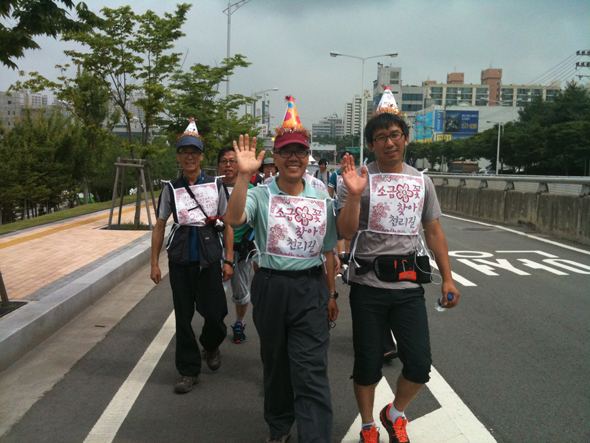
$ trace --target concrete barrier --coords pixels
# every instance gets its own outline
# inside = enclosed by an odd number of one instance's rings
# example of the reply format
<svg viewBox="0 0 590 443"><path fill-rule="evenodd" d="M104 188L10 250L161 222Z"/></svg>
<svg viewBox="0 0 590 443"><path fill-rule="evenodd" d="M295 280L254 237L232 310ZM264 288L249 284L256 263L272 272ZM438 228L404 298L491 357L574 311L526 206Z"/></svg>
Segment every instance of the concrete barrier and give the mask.
<svg viewBox="0 0 590 443"><path fill-rule="evenodd" d="M484 220L513 225L525 224L543 233L586 244L590 244L590 196L584 197L543 193L532 193L518 192L513 190L507 191L483 188L453 187L446 185L435 185L437 195L443 211L478 218Z"/></svg>

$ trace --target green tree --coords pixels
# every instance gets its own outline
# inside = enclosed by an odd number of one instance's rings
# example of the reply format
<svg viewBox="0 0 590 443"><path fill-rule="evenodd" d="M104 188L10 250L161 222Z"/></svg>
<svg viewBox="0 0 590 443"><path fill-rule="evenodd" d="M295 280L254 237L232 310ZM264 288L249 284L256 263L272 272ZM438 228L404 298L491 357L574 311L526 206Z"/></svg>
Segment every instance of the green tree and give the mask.
<svg viewBox="0 0 590 443"><path fill-rule="evenodd" d="M37 206L44 206L48 208L58 205L69 196L75 185L70 164L66 160L74 142L73 133L76 129L76 124L70 119L59 112L48 112L41 110L35 112L28 110L23 118L16 122L12 130L7 132L0 142L0 206L11 214L18 209L22 209L22 219L27 218L31 208L34 216ZM13 219L12 215L3 218Z"/></svg>
<svg viewBox="0 0 590 443"><path fill-rule="evenodd" d="M0 23L0 63L13 69L17 67L14 59L24 57L24 50L31 49L39 49L39 45L33 39L37 36L46 35L56 38L59 34L72 31L80 32L90 30L92 25L98 23L97 17L89 11L85 3L81 2L77 4L70 0L2 0L0 4L0 17L16 24L10 26ZM76 11L78 19L70 18L69 11ZM65 8L60 7L61 3Z"/></svg>
<svg viewBox="0 0 590 443"><path fill-rule="evenodd" d="M214 164L218 152L222 147L230 145L242 134L248 133L251 137L257 135L254 118L248 114L238 118L237 113L239 107L247 103L252 103L254 99L238 94L232 94L228 97L218 98L220 84L239 67L246 67L251 64L246 62L244 56L238 54L228 59L224 59L220 66L212 67L201 64L196 64L190 67L188 71L175 73L171 78L172 83L170 87L173 93L169 96L164 117L158 120L170 136L170 144L174 146L177 135L183 133L187 126L189 117L194 116L196 120L199 133L204 138L205 152L204 164Z"/></svg>

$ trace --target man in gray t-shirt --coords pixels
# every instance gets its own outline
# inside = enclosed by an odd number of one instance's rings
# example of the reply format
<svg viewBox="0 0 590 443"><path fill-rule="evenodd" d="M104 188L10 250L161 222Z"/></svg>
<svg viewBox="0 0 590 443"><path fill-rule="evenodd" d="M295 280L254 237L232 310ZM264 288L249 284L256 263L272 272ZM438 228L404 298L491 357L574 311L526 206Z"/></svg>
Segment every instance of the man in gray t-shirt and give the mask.
<svg viewBox="0 0 590 443"><path fill-rule="evenodd" d="M394 401L381 409L380 418L392 441L407 441L405 409L429 379L431 359L428 325L423 289L411 272L416 269L414 255L419 239L419 224L422 223L428 248L433 252L442 278L443 303L448 309L457 305L459 294L452 280L446 240L438 219L441 213L432 181L404 162L404 150L408 143L409 130L405 121L397 114L385 112L377 115L368 122L365 131L368 145L376 155L376 162L356 170L351 155L343 158L342 176L344 181L338 192L338 229L343 238L352 239L349 278L351 282L350 301L353 325L353 342L355 357L353 373L354 389L362 421L361 441L378 441L378 433L373 416L374 390L381 377L384 330L389 327L397 340L399 357L403 364L402 372L398 379ZM384 256L396 256L394 264L383 267L389 275L378 277L372 267L374 260ZM446 296L451 293L455 296L451 302Z"/></svg>

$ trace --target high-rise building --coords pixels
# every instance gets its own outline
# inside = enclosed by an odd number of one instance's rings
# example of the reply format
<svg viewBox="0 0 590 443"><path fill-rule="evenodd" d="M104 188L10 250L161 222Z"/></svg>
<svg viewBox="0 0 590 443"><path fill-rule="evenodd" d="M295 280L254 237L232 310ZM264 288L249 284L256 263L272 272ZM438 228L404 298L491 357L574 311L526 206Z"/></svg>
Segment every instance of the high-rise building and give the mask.
<svg viewBox="0 0 590 443"><path fill-rule="evenodd" d="M324 118L318 123L312 123L312 133L314 137L318 137L323 136L335 138L342 138L343 134L344 127L343 123L343 119L338 117L337 114L333 114L332 116Z"/></svg>
<svg viewBox="0 0 590 443"><path fill-rule="evenodd" d="M19 90L21 91L0 92L0 119L5 129L10 130L14 126L16 121L23 116L26 109L39 109L48 107L48 99L47 95L35 94L27 90Z"/></svg>
<svg viewBox="0 0 590 443"><path fill-rule="evenodd" d="M343 121L343 135L346 136L360 134L361 127L362 101L360 95L354 95L352 102L346 103ZM366 111L369 116L372 114L373 109L370 97L370 93L367 89L365 92L365 107Z"/></svg>

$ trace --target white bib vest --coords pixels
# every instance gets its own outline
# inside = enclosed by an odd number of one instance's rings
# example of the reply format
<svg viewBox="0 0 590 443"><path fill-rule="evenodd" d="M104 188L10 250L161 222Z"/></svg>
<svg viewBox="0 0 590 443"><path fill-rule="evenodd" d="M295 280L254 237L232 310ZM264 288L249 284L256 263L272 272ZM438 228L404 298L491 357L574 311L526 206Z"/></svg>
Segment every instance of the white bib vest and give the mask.
<svg viewBox="0 0 590 443"><path fill-rule="evenodd" d="M300 259L309 259L318 257L321 252L327 225L326 201L309 198L269 194L269 206L267 224L268 228L266 249L265 253L276 256Z"/></svg>
<svg viewBox="0 0 590 443"><path fill-rule="evenodd" d="M219 202L218 203L219 196L216 182L208 183L190 186L190 188L203 211L198 206L194 199L190 195L185 188L178 188L174 189L174 194L177 219L180 225L196 226L199 227L205 226L205 221L207 217L216 216Z"/></svg>

